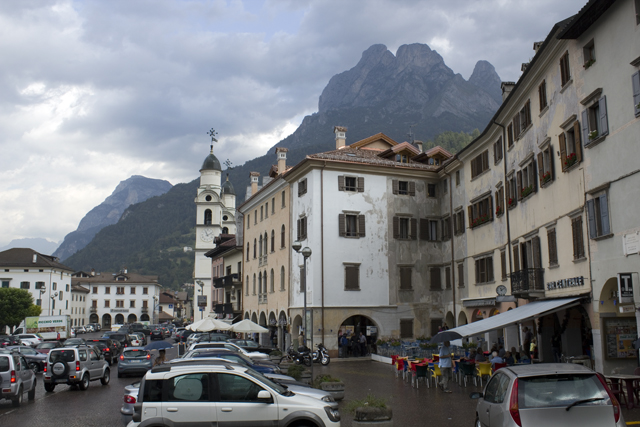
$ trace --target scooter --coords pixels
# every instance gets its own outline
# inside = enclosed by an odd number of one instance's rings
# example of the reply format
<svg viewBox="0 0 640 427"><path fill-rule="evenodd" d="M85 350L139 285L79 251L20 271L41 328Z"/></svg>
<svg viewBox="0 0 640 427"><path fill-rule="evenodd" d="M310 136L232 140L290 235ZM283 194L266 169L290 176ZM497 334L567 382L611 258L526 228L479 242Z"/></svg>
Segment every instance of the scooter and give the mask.
<svg viewBox="0 0 640 427"><path fill-rule="evenodd" d="M312 359L314 363L320 363L325 366L329 364L330 362L330 358L328 352L321 342L320 343L316 345L317 349L317 350L313 352L313 356Z"/></svg>

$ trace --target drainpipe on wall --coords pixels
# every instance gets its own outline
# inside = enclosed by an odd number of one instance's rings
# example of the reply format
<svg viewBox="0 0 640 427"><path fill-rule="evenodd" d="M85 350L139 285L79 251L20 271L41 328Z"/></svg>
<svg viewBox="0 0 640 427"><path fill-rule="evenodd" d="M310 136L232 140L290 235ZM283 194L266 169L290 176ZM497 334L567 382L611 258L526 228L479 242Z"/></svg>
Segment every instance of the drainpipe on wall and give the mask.
<svg viewBox="0 0 640 427"><path fill-rule="evenodd" d="M454 218L452 196L453 198L453 191L451 179L451 174L445 172L448 177L449 185L450 218L450 230L451 242L451 277L452 295L453 311L454 319L453 326L454 328L458 326L457 322L456 303L455 280L455 268L454 245L454 239L453 226Z"/></svg>
<svg viewBox="0 0 640 427"><path fill-rule="evenodd" d="M506 199L509 195L505 194L505 212L507 227L507 248L509 260L509 278L512 273L512 249L511 244L510 225L510 221L509 210L506 205ZM504 173L504 182L503 186L506 190L507 164L507 150L506 131L506 127L496 121L494 123L502 128L503 151ZM516 298L516 307L518 307L518 302Z"/></svg>
<svg viewBox="0 0 640 427"><path fill-rule="evenodd" d="M323 219L324 215L323 196L324 196L323 183L323 173L326 166L326 162L325 161L321 170L321 211L321 252L320 256L321 260L321 326L322 344L326 343L325 337L324 314L324 223Z"/></svg>

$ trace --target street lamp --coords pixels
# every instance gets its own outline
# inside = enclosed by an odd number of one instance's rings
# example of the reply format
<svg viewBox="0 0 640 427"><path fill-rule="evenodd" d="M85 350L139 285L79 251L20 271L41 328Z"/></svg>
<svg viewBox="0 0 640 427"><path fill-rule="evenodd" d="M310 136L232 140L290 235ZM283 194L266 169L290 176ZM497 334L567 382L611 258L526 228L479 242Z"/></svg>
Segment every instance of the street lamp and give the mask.
<svg viewBox="0 0 640 427"><path fill-rule="evenodd" d="M201 294L204 295L203 292L204 282L197 280L196 282L200 287ZM198 303L201 301L197 301L197 305L198 307L201 312L201 321L203 318L203 314L204 310L200 308L200 304Z"/></svg>
<svg viewBox="0 0 640 427"><path fill-rule="evenodd" d="M302 245L300 241L296 241L292 244L292 248L297 252L303 254L303 270L301 280L304 280L303 285L304 307L303 311L304 319L304 339L302 345L306 345L306 340L309 339L312 346L312 334L308 336L309 330L307 322L307 288L306 281L307 277L306 270L306 265L307 259L312 255L312 251L309 247L305 247L300 250ZM311 377L313 380L313 361L311 367ZM313 349L311 348L311 354Z"/></svg>
<svg viewBox="0 0 640 427"><path fill-rule="evenodd" d="M154 303L153 307L153 311L152 315L153 321L154 324L158 324L158 320L156 317L156 309L157 305L158 297L154 295L153 298Z"/></svg>
<svg viewBox="0 0 640 427"><path fill-rule="evenodd" d="M49 315L54 315L54 309L55 299L58 295L58 292L54 292L50 297L51 299L50 312L51 314Z"/></svg>

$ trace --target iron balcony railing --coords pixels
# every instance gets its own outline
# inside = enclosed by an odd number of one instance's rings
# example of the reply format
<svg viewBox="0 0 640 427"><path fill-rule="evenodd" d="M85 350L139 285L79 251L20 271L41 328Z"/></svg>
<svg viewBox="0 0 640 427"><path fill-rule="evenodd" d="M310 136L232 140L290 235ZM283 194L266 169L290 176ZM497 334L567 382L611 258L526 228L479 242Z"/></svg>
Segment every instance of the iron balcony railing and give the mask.
<svg viewBox="0 0 640 427"><path fill-rule="evenodd" d="M233 314L233 304L231 303L226 303L224 304L215 304L214 307L214 312L218 314L223 315Z"/></svg>
<svg viewBox="0 0 640 427"><path fill-rule="evenodd" d="M238 284L239 280L239 275L235 273L229 275L218 278L213 279L214 288L223 288L221 287L231 286L235 284Z"/></svg>
<svg viewBox="0 0 640 427"><path fill-rule="evenodd" d="M537 293L544 292L544 268L530 268L517 271L511 274L511 290L513 295L528 295L532 293Z"/></svg>

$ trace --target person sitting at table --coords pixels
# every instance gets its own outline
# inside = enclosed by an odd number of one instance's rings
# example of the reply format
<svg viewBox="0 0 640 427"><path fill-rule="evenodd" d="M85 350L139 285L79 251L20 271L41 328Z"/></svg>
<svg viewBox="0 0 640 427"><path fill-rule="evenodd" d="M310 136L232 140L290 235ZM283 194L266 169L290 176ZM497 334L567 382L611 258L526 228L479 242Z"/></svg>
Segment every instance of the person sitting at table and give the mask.
<svg viewBox="0 0 640 427"><path fill-rule="evenodd" d="M504 359L504 362L507 363L508 366L513 366L515 363L514 357L512 355L510 351L506 351Z"/></svg>
<svg viewBox="0 0 640 427"><path fill-rule="evenodd" d="M475 357L475 361L478 362L484 362L486 361L486 357L484 355L482 351L478 351Z"/></svg>
<svg viewBox="0 0 640 427"><path fill-rule="evenodd" d="M514 362L516 363L519 361L520 357L520 353L517 352L515 347L511 347L511 351L510 351L513 358L514 358Z"/></svg>
<svg viewBox="0 0 640 427"><path fill-rule="evenodd" d="M475 348L471 349L471 350L467 359L470 360L475 360L477 353Z"/></svg>
<svg viewBox="0 0 640 427"><path fill-rule="evenodd" d="M496 351L495 350L492 354L492 358L490 360L491 364L493 369L495 369L495 364L498 363L504 363L504 359L498 356L498 352Z"/></svg>
<svg viewBox="0 0 640 427"><path fill-rule="evenodd" d="M529 364L531 363L531 359L528 358L526 354L523 354L519 360L518 363L521 364Z"/></svg>
<svg viewBox="0 0 640 427"><path fill-rule="evenodd" d="M506 352L505 348L501 345L500 344L498 351L498 355L503 358L505 357Z"/></svg>

